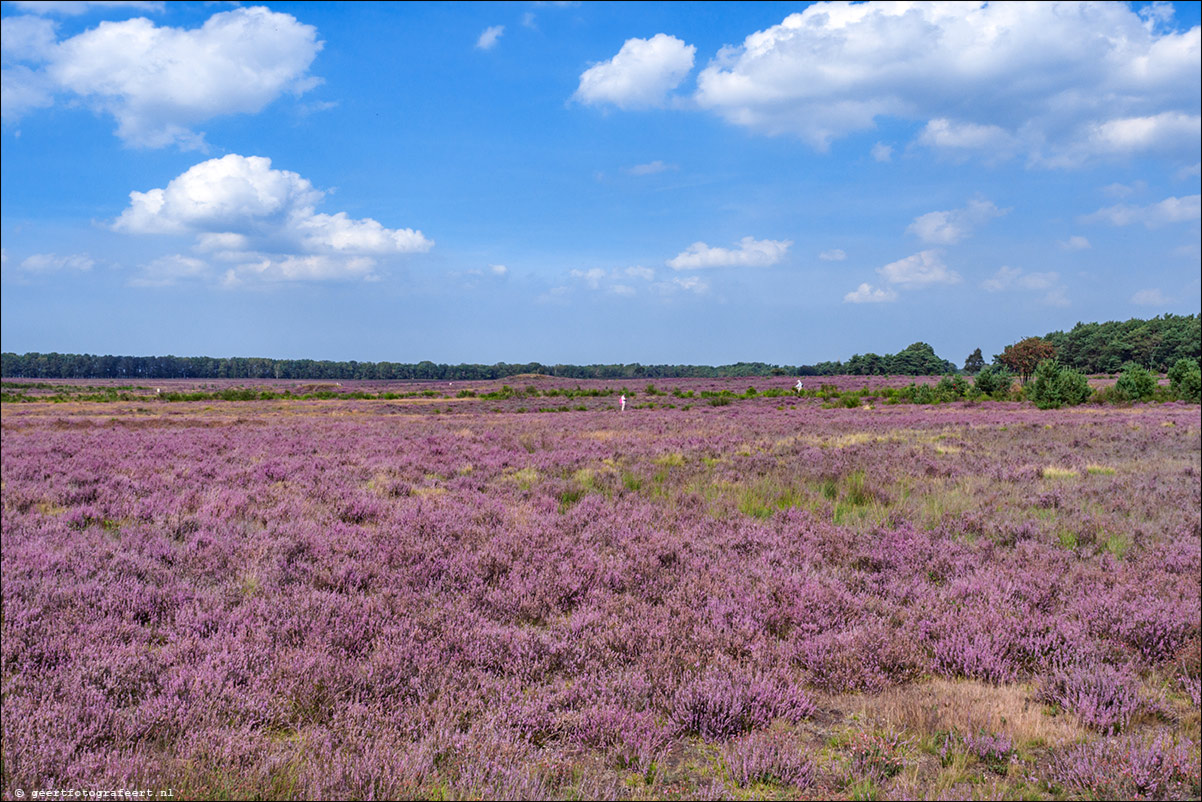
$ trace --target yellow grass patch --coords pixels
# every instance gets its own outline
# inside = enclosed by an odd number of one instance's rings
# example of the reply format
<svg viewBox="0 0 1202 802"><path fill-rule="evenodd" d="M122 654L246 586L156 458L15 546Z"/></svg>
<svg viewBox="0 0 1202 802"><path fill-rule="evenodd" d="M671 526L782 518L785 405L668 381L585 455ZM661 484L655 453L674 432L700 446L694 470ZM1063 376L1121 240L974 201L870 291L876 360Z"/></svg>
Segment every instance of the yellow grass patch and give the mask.
<svg viewBox="0 0 1202 802"><path fill-rule="evenodd" d="M48 501L40 501L35 505L38 512L46 516L56 516L60 515L66 511L66 507L61 506Z"/></svg>
<svg viewBox="0 0 1202 802"><path fill-rule="evenodd" d="M1079 475L1075 470L1053 466L1047 466L1042 469L1042 477L1049 479L1058 479L1075 478Z"/></svg>
<svg viewBox="0 0 1202 802"><path fill-rule="evenodd" d="M540 479L540 474L536 469L527 467L516 471L510 474L509 478L516 482L523 489L528 490Z"/></svg>
<svg viewBox="0 0 1202 802"><path fill-rule="evenodd" d="M1009 735L1017 745L1034 746L1058 746L1074 742L1089 734L1072 716L1049 714L1046 708L1034 699L1033 689L1026 685L995 686L972 680L951 680L939 678L923 684L895 688L873 696L858 697L860 714L890 725L902 727L923 737L929 737L941 732L956 731L964 733L982 730Z"/></svg>
<svg viewBox="0 0 1202 802"><path fill-rule="evenodd" d="M1086 469L1088 474L1093 475L1114 475L1116 472L1116 468L1095 464L1089 464Z"/></svg>

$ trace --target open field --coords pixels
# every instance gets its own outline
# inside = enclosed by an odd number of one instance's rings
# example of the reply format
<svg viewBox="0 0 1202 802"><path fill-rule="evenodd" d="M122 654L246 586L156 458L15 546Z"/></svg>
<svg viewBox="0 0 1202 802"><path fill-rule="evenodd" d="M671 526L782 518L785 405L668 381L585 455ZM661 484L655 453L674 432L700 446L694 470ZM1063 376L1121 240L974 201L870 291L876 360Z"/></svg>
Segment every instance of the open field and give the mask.
<svg viewBox="0 0 1202 802"><path fill-rule="evenodd" d="M824 409L820 401L765 394L796 379L660 380L655 395L644 384L514 377L498 382L396 383L395 398L163 401L154 394L275 385L269 382L142 382L129 400L4 403L2 410L3 790L169 788L184 798L982 798L1199 797L1201 427L1198 406L1175 403L1042 411L1012 402ZM713 406L702 393L751 387L760 394ZM813 378L855 389L878 377ZM634 391L625 414L614 410L622 388ZM317 392L348 395L356 383Z"/></svg>

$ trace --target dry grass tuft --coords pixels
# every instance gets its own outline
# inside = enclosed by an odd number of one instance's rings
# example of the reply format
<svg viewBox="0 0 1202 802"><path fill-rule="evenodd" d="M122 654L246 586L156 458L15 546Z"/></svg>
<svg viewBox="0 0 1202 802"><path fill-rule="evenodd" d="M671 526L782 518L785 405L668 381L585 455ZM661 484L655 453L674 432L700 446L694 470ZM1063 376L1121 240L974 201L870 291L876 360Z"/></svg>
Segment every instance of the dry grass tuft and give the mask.
<svg viewBox="0 0 1202 802"><path fill-rule="evenodd" d="M922 737L931 737L940 732L974 732L980 730L1007 734L1017 745L1036 746L1056 746L1071 743L1086 736L1088 732L1070 717L1049 715L1043 705L1035 701L1032 689L1026 685L995 686L972 680L951 680L939 678L923 684L895 688L873 697L861 697L859 708L862 715L888 725L902 728Z"/></svg>

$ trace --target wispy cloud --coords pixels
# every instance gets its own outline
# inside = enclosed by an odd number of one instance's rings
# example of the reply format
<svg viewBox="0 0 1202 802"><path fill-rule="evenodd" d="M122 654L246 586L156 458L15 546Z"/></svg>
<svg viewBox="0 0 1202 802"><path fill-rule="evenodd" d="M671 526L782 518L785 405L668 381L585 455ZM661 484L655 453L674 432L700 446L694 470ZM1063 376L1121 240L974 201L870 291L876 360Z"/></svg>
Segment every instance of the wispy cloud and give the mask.
<svg viewBox="0 0 1202 802"><path fill-rule="evenodd" d="M503 34L505 29L505 25L497 25L486 28L479 36L475 45L476 48L482 50L491 50L497 43L499 39Z"/></svg>
<svg viewBox="0 0 1202 802"><path fill-rule="evenodd" d="M651 175L667 171L673 171L679 169L677 165L663 162L662 160L656 160L645 164L639 164L624 168L623 171L630 175L639 176Z"/></svg>
<svg viewBox="0 0 1202 802"><path fill-rule="evenodd" d="M856 290L846 293L843 299L844 303L878 303L893 302L898 299L898 293L894 290L886 288L877 288L867 283L861 283Z"/></svg>
<svg viewBox="0 0 1202 802"><path fill-rule="evenodd" d="M1132 295L1130 300L1133 304L1144 306L1162 307L1171 303L1171 299L1167 297L1157 288L1141 289Z"/></svg>
<svg viewBox="0 0 1202 802"><path fill-rule="evenodd" d="M1141 222L1148 229L1179 222L1195 222L1202 218L1202 194L1182 197L1169 197L1157 203L1145 206L1139 206L1120 204L1101 209L1079 219L1084 223L1106 223L1116 226L1124 226Z"/></svg>
<svg viewBox="0 0 1202 802"><path fill-rule="evenodd" d="M999 209L993 202L983 199L973 199L968 202L964 208L942 211L934 211L917 217L907 229L908 233L914 234L925 242L933 244L952 244L962 241L971 235L976 228L990 220L1005 215L1010 209Z"/></svg>
<svg viewBox="0 0 1202 802"><path fill-rule="evenodd" d="M947 267L942 258L942 253L938 250L925 250L881 267L877 271L888 283L909 287L919 287L937 284L955 284L961 281L960 275Z"/></svg>
<svg viewBox="0 0 1202 802"><path fill-rule="evenodd" d="M738 266L743 267L763 267L778 263L785 255L789 247L793 244L791 240L756 240L749 235L740 239L738 249L730 249L719 247L712 247L703 242L696 242L675 257L667 261L667 265L676 270Z"/></svg>

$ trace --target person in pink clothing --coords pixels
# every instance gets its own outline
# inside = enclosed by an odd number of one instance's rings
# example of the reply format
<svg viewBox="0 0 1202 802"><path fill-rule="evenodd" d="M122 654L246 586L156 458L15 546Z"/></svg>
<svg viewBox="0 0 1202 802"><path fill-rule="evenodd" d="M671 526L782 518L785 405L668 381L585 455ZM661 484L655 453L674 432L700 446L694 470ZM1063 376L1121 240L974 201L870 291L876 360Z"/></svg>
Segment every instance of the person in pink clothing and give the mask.
<svg viewBox="0 0 1202 802"><path fill-rule="evenodd" d="M623 393L620 398L620 411L624 412L626 404L626 397Z"/></svg>

